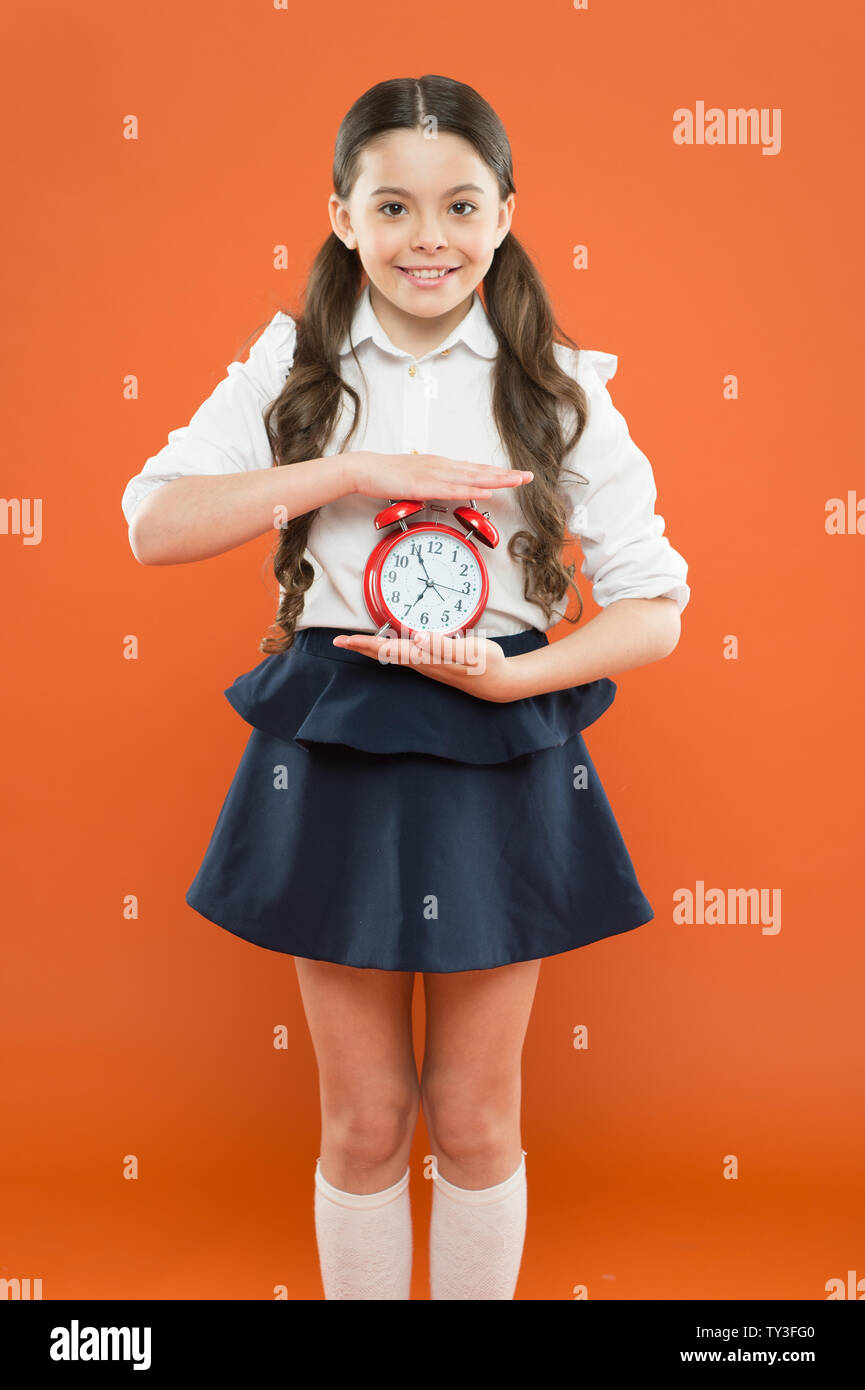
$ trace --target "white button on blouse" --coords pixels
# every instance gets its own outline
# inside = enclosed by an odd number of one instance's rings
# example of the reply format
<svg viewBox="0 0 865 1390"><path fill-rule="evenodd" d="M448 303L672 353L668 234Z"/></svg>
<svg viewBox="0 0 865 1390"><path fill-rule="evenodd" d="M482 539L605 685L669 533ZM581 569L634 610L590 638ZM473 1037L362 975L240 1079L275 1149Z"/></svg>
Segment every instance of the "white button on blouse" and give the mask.
<svg viewBox="0 0 865 1390"><path fill-rule="evenodd" d="M440 346L418 359L393 345L372 310L368 283L358 298L351 330L357 361L347 335L341 347L342 377L360 394L361 420L348 448L394 454L426 453L511 469L491 416L491 379L498 343L477 290L468 313ZM553 344L558 362L585 388L590 418L575 448L563 462L589 480L585 485L563 472L563 488L572 504L568 529L580 542L584 557L580 573L591 580L594 600L601 608L624 597L670 596L681 612L689 601L688 564L664 535L665 521L654 509L656 489L650 461L631 440L625 419L614 405L605 383L616 373L617 357L603 352ZM216 474L272 467L272 458L262 411L281 391L294 359L295 320L280 310L253 345L245 362L231 362L224 377L185 426L170 431L166 445L127 484L120 503L128 524L145 493L179 476ZM389 500L352 494L321 507L310 528L306 556L315 572L297 625L375 631L363 600L363 573L368 555L380 538L373 519ZM489 636L504 636L532 626L544 631L560 620L573 596L569 588L548 622L540 606L525 599L523 566L506 553L511 534L525 526L516 497L518 489L496 489L492 497L475 500L500 531L499 546L481 551L490 576L489 600L477 626ZM334 455L352 417L353 404L346 394L324 455ZM459 500L430 498L448 512L418 511L411 520L453 520L449 513Z"/></svg>

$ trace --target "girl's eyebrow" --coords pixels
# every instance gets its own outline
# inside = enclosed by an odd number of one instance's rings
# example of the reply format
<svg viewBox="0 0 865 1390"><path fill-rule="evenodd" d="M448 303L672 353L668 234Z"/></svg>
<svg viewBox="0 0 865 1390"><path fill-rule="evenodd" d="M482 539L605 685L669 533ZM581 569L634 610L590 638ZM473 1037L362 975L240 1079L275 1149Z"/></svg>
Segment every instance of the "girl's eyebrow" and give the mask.
<svg viewBox="0 0 865 1390"><path fill-rule="evenodd" d="M396 194L408 198L412 197L410 191L401 187L381 186L371 191L370 198L385 194ZM484 190L478 185L467 183L458 185L444 191L442 197L448 197L462 191L471 190L483 194Z"/></svg>

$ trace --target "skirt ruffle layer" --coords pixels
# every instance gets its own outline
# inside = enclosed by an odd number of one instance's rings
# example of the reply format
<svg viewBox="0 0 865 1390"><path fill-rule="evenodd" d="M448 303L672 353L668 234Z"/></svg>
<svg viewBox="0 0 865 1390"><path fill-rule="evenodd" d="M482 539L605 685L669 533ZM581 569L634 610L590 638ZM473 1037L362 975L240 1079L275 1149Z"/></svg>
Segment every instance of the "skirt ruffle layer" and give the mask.
<svg viewBox="0 0 865 1390"><path fill-rule="evenodd" d="M364 653L332 646L340 628L301 628L288 652L270 656L237 678L224 693L235 710L255 728L309 749L313 744L340 744L379 755L412 751L473 764L499 763L544 749L561 746L574 734L597 720L611 706L617 690L614 681L604 678L571 688L503 704L491 703L425 676L409 666L380 662ZM495 639L511 657L549 644L545 634L531 629L510 637Z"/></svg>
<svg viewBox="0 0 865 1390"><path fill-rule="evenodd" d="M228 686L225 697L253 728L198 872L186 895L188 906L232 933L267 949L364 968L442 972L483 969L560 953L647 923L655 915L637 880L631 860L581 733L612 704L617 686L608 679L503 704L484 701L405 666L381 663L363 653L332 647L337 628L304 628L288 652L268 657ZM510 657L548 645L546 634L533 629L496 640Z"/></svg>

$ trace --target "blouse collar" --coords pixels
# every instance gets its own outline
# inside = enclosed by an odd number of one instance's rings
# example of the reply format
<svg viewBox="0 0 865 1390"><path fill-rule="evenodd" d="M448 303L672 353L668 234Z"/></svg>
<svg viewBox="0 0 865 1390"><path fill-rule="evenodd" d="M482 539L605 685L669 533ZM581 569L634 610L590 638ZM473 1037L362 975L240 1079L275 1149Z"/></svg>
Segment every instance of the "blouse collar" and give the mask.
<svg viewBox="0 0 865 1390"><path fill-rule="evenodd" d="M478 355L491 359L497 355L498 342L477 290L473 292L471 308L443 343L433 350L436 355L448 349L461 340ZM345 355L351 351L352 341L355 348L369 336L381 349L394 355L405 357L411 355L396 347L388 337L376 316L371 304L369 281L358 298L353 317L350 334L345 334L339 355Z"/></svg>

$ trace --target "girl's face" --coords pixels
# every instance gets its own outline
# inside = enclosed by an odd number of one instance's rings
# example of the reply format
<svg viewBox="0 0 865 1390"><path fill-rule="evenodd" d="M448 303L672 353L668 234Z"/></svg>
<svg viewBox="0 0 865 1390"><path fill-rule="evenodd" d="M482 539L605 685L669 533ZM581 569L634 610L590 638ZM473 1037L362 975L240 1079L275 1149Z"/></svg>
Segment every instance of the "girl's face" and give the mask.
<svg viewBox="0 0 865 1390"><path fill-rule="evenodd" d="M495 251L509 230L515 199L513 193L502 202L493 173L468 141L449 131L427 138L422 131L401 129L374 140L362 153L360 171L347 204L331 194L329 209L333 230L351 248L356 248L371 285L372 307L377 308L375 290L388 302L390 318L406 323L403 314L434 321L449 316L448 331L466 313L468 301L488 270ZM447 270L441 278L418 280L409 272L426 267Z"/></svg>

